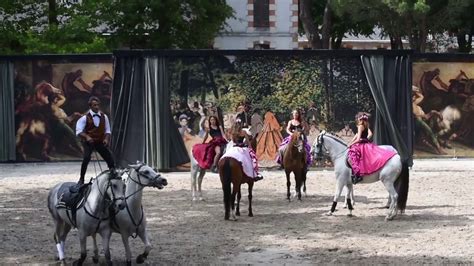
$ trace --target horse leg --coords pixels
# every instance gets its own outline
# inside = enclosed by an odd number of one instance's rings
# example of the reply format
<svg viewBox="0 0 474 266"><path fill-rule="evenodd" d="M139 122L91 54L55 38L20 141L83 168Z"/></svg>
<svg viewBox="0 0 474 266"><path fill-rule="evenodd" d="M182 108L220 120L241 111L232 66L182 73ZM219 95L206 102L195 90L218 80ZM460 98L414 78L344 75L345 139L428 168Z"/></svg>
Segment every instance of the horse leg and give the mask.
<svg viewBox="0 0 474 266"><path fill-rule="evenodd" d="M388 213L385 219L387 221L392 220L397 214L397 203L398 195L395 189L393 182L389 181L391 180L383 179L384 180L383 183L389 193L390 197L390 201L391 201Z"/></svg>
<svg viewBox="0 0 474 266"><path fill-rule="evenodd" d="M65 241L67 235L71 228L67 223L61 221L57 221L56 223L55 221L56 228L54 236L55 241L58 252L58 260L65 262L65 251L64 253Z"/></svg>
<svg viewBox="0 0 474 266"><path fill-rule="evenodd" d="M97 264L99 261L99 253L97 244L96 235L97 234L93 234L92 236L93 242L93 258L92 258L94 263Z"/></svg>
<svg viewBox="0 0 474 266"><path fill-rule="evenodd" d="M191 185L192 197L192 201L195 201L196 199L196 190L197 190L196 186L197 170L198 172L197 166L193 165L191 167Z"/></svg>
<svg viewBox="0 0 474 266"><path fill-rule="evenodd" d="M79 234L80 246L81 250L80 257L78 260L74 261L74 265L82 265L85 260L87 256L87 252L86 245L87 236L80 230L79 229Z"/></svg>
<svg viewBox="0 0 474 266"><path fill-rule="evenodd" d="M288 201L291 201L290 196L291 196L290 189L291 184L290 177L290 172L287 170L285 170L286 177L287 181L287 197Z"/></svg>
<svg viewBox="0 0 474 266"><path fill-rule="evenodd" d="M349 212L348 216L352 216L353 205L351 199L352 201L353 187L351 183L350 185L346 185L346 196L345 194L347 209L348 207Z"/></svg>
<svg viewBox="0 0 474 266"><path fill-rule="evenodd" d="M203 178L206 172L206 170L204 169L200 169L198 180L198 200L202 201L203 199L202 192L202 188L201 190Z"/></svg>
<svg viewBox="0 0 474 266"><path fill-rule="evenodd" d="M386 204L381 208L389 209L391 204L391 196L389 195L387 199L387 200Z"/></svg>
<svg viewBox="0 0 474 266"><path fill-rule="evenodd" d="M129 237L127 233L121 233L121 236L125 251L126 260L126 264L128 265L131 265L131 252L129 242Z"/></svg>
<svg viewBox="0 0 474 266"><path fill-rule="evenodd" d="M110 250L110 245L111 231L109 230L103 230L101 233L102 241L102 245L104 253L104 257L105 255L107 265L112 265L112 262Z"/></svg>
<svg viewBox="0 0 474 266"><path fill-rule="evenodd" d="M248 208L249 213L248 215L249 217L253 217L252 206L252 197L253 199L252 193L254 182L249 182L248 187L248 194L249 192L248 198L249 204L248 202L249 206L249 210Z"/></svg>
<svg viewBox="0 0 474 266"><path fill-rule="evenodd" d="M298 200L301 201L301 193L302 179L302 175L301 177L302 172L298 170L295 174L295 191L298 197Z"/></svg>
<svg viewBox="0 0 474 266"><path fill-rule="evenodd" d="M152 248L152 246L149 240L148 234L145 228L144 229L139 231L138 234L138 235L144 244L145 246L145 252L137 256L136 261L139 264L143 263L147 258Z"/></svg>
<svg viewBox="0 0 474 266"><path fill-rule="evenodd" d="M241 194L241 190L239 189L238 193L237 191L237 196L236 211L236 216L240 216L240 206Z"/></svg>
<svg viewBox="0 0 474 266"><path fill-rule="evenodd" d="M231 198L231 214L234 220L237 220L235 212L235 206L236 196L240 189L240 184L234 184L232 193Z"/></svg>
<svg viewBox="0 0 474 266"><path fill-rule="evenodd" d="M330 210L326 215L330 216L331 215L335 212L337 204L338 199L342 192L342 190L344 186L339 180L337 180L335 194L333 200L332 206Z"/></svg>
<svg viewBox="0 0 474 266"><path fill-rule="evenodd" d="M305 197L307 196L306 191L306 184L307 172L307 170L305 174L304 172L303 179L303 192Z"/></svg>

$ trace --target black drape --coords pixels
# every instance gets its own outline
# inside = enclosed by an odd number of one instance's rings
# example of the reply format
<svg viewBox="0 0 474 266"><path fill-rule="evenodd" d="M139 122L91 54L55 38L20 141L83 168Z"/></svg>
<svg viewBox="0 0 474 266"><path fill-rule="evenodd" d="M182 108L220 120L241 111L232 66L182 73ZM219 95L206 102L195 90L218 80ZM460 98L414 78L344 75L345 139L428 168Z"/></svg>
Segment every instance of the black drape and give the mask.
<svg viewBox="0 0 474 266"><path fill-rule="evenodd" d="M411 91L411 65L409 56L384 56L380 55L374 56L368 56L362 55L361 60L368 83L376 104L376 118L374 126L374 139L375 143L392 145L398 150L403 162L411 166L413 163L413 121Z"/></svg>
<svg viewBox="0 0 474 266"><path fill-rule="evenodd" d="M124 57L115 57L114 72L114 82L112 96L112 148L118 164L122 167L131 162L139 160L159 169L169 169L189 161L184 143L171 116L169 101L169 85L166 58L156 57Z"/></svg>
<svg viewBox="0 0 474 266"><path fill-rule="evenodd" d="M14 100L14 68L13 63L7 61L5 62L0 62L0 135L0 161L15 161L15 141Z"/></svg>

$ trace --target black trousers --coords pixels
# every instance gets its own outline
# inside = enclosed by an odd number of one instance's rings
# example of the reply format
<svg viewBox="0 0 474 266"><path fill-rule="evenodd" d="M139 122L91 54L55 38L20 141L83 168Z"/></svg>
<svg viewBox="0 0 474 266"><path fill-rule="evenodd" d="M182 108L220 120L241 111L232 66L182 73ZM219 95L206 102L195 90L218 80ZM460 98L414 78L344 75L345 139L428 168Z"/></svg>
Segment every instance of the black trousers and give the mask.
<svg viewBox="0 0 474 266"><path fill-rule="evenodd" d="M87 170L88 165L90 161L92 152L95 150L99 153L106 162L109 169L115 168L115 163L111 152L110 151L104 144L100 143L89 143L85 141L82 142L84 154L83 155L83 159L81 167L80 180L84 181L85 174Z"/></svg>

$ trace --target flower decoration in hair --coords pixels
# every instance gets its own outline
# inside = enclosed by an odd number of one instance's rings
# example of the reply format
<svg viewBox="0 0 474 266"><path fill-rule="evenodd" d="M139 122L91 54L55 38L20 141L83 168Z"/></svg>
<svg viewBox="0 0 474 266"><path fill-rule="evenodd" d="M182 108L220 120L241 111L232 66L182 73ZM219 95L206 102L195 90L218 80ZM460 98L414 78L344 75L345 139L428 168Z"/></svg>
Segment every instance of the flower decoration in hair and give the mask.
<svg viewBox="0 0 474 266"><path fill-rule="evenodd" d="M363 114L359 116L358 120L363 120L368 121L368 115L367 114Z"/></svg>

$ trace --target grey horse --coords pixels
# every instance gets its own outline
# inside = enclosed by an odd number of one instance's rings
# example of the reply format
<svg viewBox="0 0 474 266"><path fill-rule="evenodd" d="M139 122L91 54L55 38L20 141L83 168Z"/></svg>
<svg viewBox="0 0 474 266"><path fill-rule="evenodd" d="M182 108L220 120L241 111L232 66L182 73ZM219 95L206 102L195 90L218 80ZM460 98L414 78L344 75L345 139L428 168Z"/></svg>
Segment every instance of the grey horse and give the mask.
<svg viewBox="0 0 474 266"><path fill-rule="evenodd" d="M147 231L146 215L143 209L142 202L143 189L146 187L154 187L160 189L167 185L167 180L160 175L156 170L143 163L137 162L137 164L129 165L130 168L121 176L127 175L126 176L125 208L117 213L115 215L110 221L110 226L113 231L120 234L125 248L127 265L131 265L131 253L128 239L131 236L138 235L145 245L145 249L144 253L139 255L136 260L137 263L143 263L147 257L152 248Z"/></svg>
<svg viewBox="0 0 474 266"><path fill-rule="evenodd" d="M313 144L313 152L314 156L320 155L324 152L328 153L334 165L334 169L336 177L336 188L331 209L327 215L332 215L336 207L338 199L344 187L347 187L346 198L350 216L353 209L351 202L351 198L353 194L353 187L351 179L351 170L346 163L348 148L344 141L335 136L328 134L323 130L318 136ZM370 175L364 177L362 183L372 183L377 181L381 181L389 193L389 200L390 204L388 213L385 219L392 220L397 214L399 210L402 214L405 210L408 193L408 187L409 177L408 166L403 165L398 152L378 171ZM379 147L396 151L392 146L387 145L383 145Z"/></svg>
<svg viewBox="0 0 474 266"><path fill-rule="evenodd" d="M109 176L109 171L104 171L95 178L87 188L84 199L78 203L75 216L70 208L66 208L61 204L61 199L67 195L70 187L76 184L71 182L60 183L53 187L49 193L48 198L48 208L53 218L55 226L55 230L54 237L60 260L65 264L65 259L64 250L66 238L71 228L77 227L80 242L81 252L80 258L73 263L81 265L87 256L86 241L87 236L92 236L94 244L94 254L93 258L94 262L98 262L98 252L95 235L97 233L101 234L103 247L107 263L112 264L109 246L111 231L108 226L102 226L107 223L110 216L110 206L113 211L125 208L124 192L125 194L125 183L120 179L111 179Z"/></svg>

